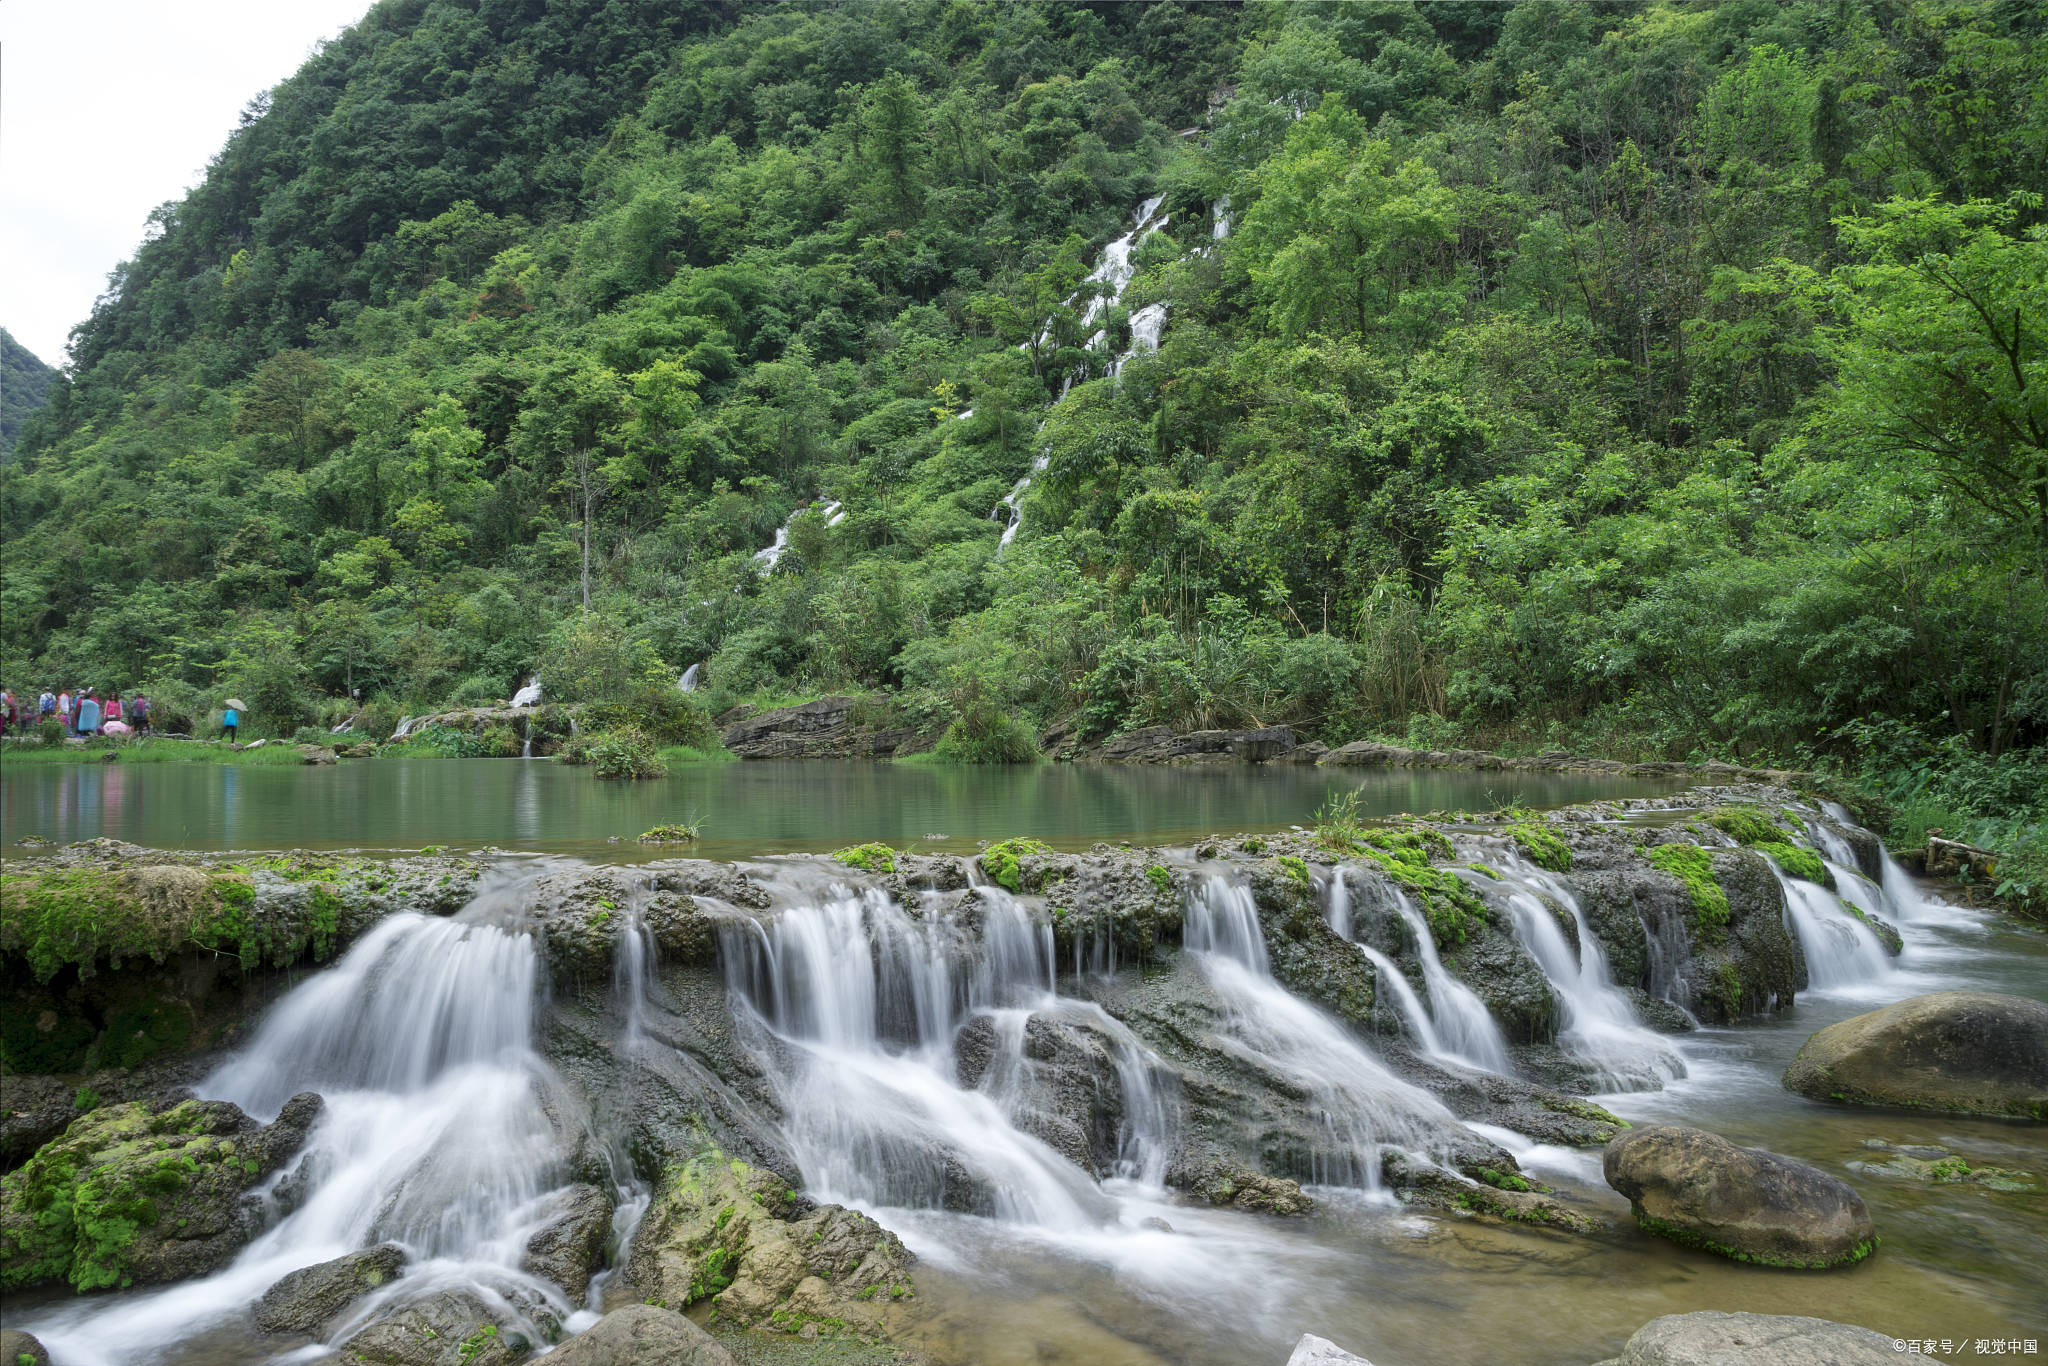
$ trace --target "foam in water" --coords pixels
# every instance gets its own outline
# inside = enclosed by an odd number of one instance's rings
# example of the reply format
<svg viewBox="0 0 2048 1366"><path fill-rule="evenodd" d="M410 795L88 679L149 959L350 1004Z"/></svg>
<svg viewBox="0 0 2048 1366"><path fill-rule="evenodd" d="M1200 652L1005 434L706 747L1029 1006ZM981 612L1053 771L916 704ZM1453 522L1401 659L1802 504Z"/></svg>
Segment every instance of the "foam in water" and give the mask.
<svg viewBox="0 0 2048 1366"><path fill-rule="evenodd" d="M1784 895L1789 921L1799 940L1806 960L1810 990L1825 991L1861 986L1889 976L1894 966L1875 930L1847 910L1839 899L1825 887L1786 875L1773 861L1771 867ZM1837 877L1853 876L1843 869Z"/></svg>
<svg viewBox="0 0 2048 1366"><path fill-rule="evenodd" d="M1557 1041L1565 1051L1589 1067L1603 1086L1616 1091L1654 1089L1685 1075L1685 1062L1674 1045L1639 1023L1628 999L1614 984L1603 947L1590 928L1574 894L1556 878L1523 859L1511 848L1496 848L1488 854L1507 880L1499 885L1477 874L1469 880L1475 889L1500 901L1511 914L1517 936L1548 979L1564 1019ZM1576 950L1556 918L1552 908L1573 917L1578 943Z"/></svg>
<svg viewBox="0 0 2048 1366"><path fill-rule="evenodd" d="M486 923L517 890L503 881L456 921L398 913L374 928L335 965L284 997L251 1043L197 1088L200 1095L232 1101L254 1116L269 1117L297 1092L318 1090L327 1102L293 1171L307 1196L220 1273L165 1289L67 1304L26 1324L66 1366L127 1366L154 1361L244 1310L278 1279L293 1270L389 1240L405 1245L412 1259L408 1271L365 1304L352 1323L391 1299L454 1283L501 1305L506 1320L540 1341L535 1313L564 1321L572 1311L558 1289L518 1269L525 1242L550 1214L550 1198L565 1179L562 1144L538 1100L552 1076L532 1048L530 1032L538 980L532 938Z"/></svg>

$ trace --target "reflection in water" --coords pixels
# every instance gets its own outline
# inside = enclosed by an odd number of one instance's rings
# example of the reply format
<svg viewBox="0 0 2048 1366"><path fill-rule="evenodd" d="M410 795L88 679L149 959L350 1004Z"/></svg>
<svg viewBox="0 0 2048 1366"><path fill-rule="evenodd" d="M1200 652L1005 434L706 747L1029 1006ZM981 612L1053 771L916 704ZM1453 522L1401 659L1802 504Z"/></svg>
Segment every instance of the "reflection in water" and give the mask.
<svg viewBox="0 0 2048 1366"><path fill-rule="evenodd" d="M1356 789L1364 815L1491 808L1514 800L1537 806L1674 791L1683 783L1606 777L1285 767L1169 768L1054 763L1002 768L921 766L855 761L740 762L679 768L663 781L614 783L548 761L397 759L348 762L336 767L293 767L56 765L13 768L0 788L0 838L10 845L29 833L67 842L104 835L148 846L200 848L499 846L596 853L609 835L630 839L654 825L705 813L707 838L691 852L713 857L795 850L827 850L872 839L924 848L972 849L978 841L1029 835L1072 848L1103 840L1184 841L1219 832L1268 830L1306 821L1331 794Z"/></svg>

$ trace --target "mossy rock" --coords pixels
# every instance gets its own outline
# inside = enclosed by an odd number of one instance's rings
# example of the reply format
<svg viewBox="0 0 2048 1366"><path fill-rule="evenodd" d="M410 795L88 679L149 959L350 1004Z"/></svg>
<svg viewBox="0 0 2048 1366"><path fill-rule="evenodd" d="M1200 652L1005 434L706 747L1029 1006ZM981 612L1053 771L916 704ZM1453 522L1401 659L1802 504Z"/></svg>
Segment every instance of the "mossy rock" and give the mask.
<svg viewBox="0 0 2048 1366"><path fill-rule="evenodd" d="M1025 889L1024 858L1051 854L1051 848L1038 840L1019 837L993 844L982 851L978 860L985 873L999 885L1014 893L1022 893Z"/></svg>
<svg viewBox="0 0 2048 1366"><path fill-rule="evenodd" d="M866 872L879 875L893 874L896 870L896 851L888 845L876 841L834 851L831 855L833 859L847 866Z"/></svg>
<svg viewBox="0 0 2048 1366"><path fill-rule="evenodd" d="M1681 883L1690 899L1692 940L1696 950L1725 944L1731 913L1728 898L1716 881L1712 856L1706 848L1691 844L1661 844L1647 850L1644 857L1651 865Z"/></svg>

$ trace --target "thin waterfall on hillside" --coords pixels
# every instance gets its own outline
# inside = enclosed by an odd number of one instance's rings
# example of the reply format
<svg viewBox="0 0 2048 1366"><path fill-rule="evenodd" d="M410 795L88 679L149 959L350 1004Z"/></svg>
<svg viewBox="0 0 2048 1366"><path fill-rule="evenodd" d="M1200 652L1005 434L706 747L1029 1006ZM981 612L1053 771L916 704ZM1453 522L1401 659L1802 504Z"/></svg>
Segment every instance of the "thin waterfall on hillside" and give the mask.
<svg viewBox="0 0 2048 1366"><path fill-rule="evenodd" d="M1244 882L1224 873L1200 879L1186 900L1183 938L1224 1010L1219 1027L1255 1066L1294 1080L1309 1099L1326 1136L1320 1150L1311 1155L1312 1177L1318 1183L1376 1189L1381 1185L1381 1154L1389 1147L1426 1155L1439 1149L1460 1127L1438 1099L1396 1076L1342 1023L1287 991L1273 978L1252 892Z"/></svg>
<svg viewBox="0 0 2048 1366"><path fill-rule="evenodd" d="M539 969L531 936L499 927L516 909L522 880L499 879L455 920L396 913L370 931L336 964L296 988L277 1005L254 1039L195 1089L203 1096L231 1101L254 1116L273 1116L297 1092L319 1091L326 1106L286 1177L306 1190L301 1200L217 1274L111 1302L70 1302L27 1324L68 1366L123 1366L151 1359L245 1309L278 1279L292 1271L386 1241L405 1245L416 1269L370 1296L339 1331L337 1341L381 1304L456 1284L484 1296L515 1327L540 1342L576 1312L557 1288L519 1269L526 1242L552 1212L551 1197L568 1180L565 1146L539 1101L554 1079L532 1046Z"/></svg>
<svg viewBox="0 0 2048 1366"><path fill-rule="evenodd" d="M1508 910L1518 938L1548 980L1563 1017L1558 1042L1567 1053L1588 1067L1604 1088L1619 1091L1656 1089L1687 1074L1682 1056L1670 1042L1639 1023L1629 999L1614 983L1604 950L1573 893L1559 879L1523 859L1516 850L1499 844L1489 847L1486 857L1504 876L1500 883L1476 872L1466 879L1476 892ZM1575 933L1568 939L1558 917L1570 917Z"/></svg>
<svg viewBox="0 0 2048 1366"><path fill-rule="evenodd" d="M1142 202L1134 213L1132 230L1108 244L1096 266L1084 280L1083 288L1096 290L1085 307L1079 324L1085 328L1097 322L1120 300L1135 271L1132 256L1145 239L1164 228L1171 216L1158 212L1165 196L1159 195ZM990 519L1005 522L998 549L1007 548L1021 527L1021 499L1050 463L1050 453L1041 449L1028 470L990 512ZM1138 311L1129 319L1133 345L1110 360L1107 373L1114 377L1138 350L1157 350L1168 313L1165 303L1156 303ZM1107 329L1098 329L1089 336L1085 344L1092 349L1106 341ZM1057 402L1064 398L1073 381L1073 376L1064 377Z"/></svg>

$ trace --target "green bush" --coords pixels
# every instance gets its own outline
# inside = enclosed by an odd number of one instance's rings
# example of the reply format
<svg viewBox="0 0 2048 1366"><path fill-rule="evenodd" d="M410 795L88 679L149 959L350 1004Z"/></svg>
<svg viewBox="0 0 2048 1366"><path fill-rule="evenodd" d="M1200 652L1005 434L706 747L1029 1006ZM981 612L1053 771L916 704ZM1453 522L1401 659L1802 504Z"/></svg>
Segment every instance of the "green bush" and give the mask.
<svg viewBox="0 0 2048 1366"><path fill-rule="evenodd" d="M681 693L669 679L666 683L634 687L624 699L586 704L581 711L582 725L597 732L632 728L646 733L660 745L674 745L700 749L715 746L718 733L707 712L688 695Z"/></svg>
<svg viewBox="0 0 2048 1366"><path fill-rule="evenodd" d="M595 737L588 748L588 762L599 779L630 780L661 778L666 775L666 766L653 742L645 732L633 727L601 733Z"/></svg>
<svg viewBox="0 0 2048 1366"><path fill-rule="evenodd" d="M1039 758L1037 742L1030 726L986 702L977 702L964 710L949 726L935 747L934 756L952 762L978 764L1012 764L1033 762Z"/></svg>

